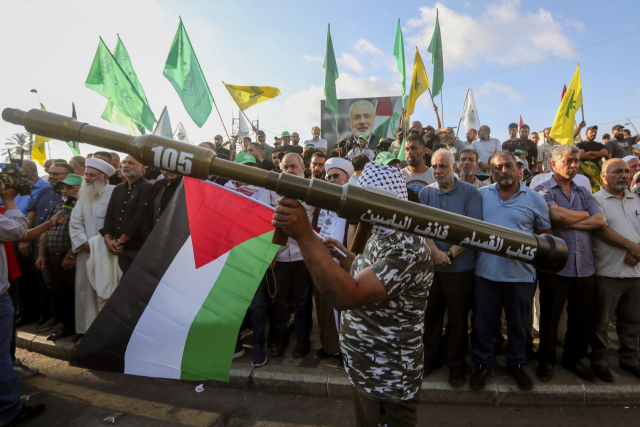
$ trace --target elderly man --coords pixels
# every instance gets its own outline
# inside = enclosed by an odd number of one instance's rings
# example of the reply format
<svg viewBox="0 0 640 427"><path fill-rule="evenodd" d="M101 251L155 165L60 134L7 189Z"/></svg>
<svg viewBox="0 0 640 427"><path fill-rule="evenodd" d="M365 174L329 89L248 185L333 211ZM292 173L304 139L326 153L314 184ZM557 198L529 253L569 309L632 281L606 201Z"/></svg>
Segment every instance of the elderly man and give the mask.
<svg viewBox="0 0 640 427"><path fill-rule="evenodd" d="M299 202L285 198L280 201L274 216L274 224L298 242L301 253L321 294L335 308L341 310L341 346L347 373L352 385L357 426L415 426L417 417L417 396L422 382L423 343L420 338L433 267L428 248L423 238L375 226L361 256L351 253L338 240L325 238L325 246L314 233ZM400 199L407 199L406 187L399 169L375 162L367 164L357 183L364 187L371 185L396 193ZM336 252L334 248L340 249L346 257ZM341 260L339 266L333 258Z"/></svg>
<svg viewBox="0 0 640 427"><path fill-rule="evenodd" d="M340 354L339 331L338 319L339 313L322 295L314 284L314 296L320 334L321 347L315 355L320 359L324 359ZM338 217L336 213L322 209L316 209L312 221L312 229L318 229L320 235L332 238L346 246L348 227L346 220ZM348 183L350 177L354 171L352 164L347 160L339 158L332 158L326 161L327 180L333 184L344 186Z"/></svg>
<svg viewBox="0 0 640 427"><path fill-rule="evenodd" d="M489 185L485 182L480 180L475 176L475 172L478 166L478 153L472 148L468 147L462 149L459 154L459 161L458 165L460 172L460 177L462 181L474 185L477 189Z"/></svg>
<svg viewBox="0 0 640 427"><path fill-rule="evenodd" d="M110 253L119 256L118 263L124 275L131 265L144 242L146 235L145 226L153 185L143 177L145 167L129 155L123 160L122 172L128 181L114 188L107 211L103 227L100 232Z"/></svg>
<svg viewBox="0 0 640 427"><path fill-rule="evenodd" d="M549 179L533 189L542 194L548 206L555 236L562 238L568 245L569 255L568 261L564 268L556 274L541 273L540 278L540 343L538 351L540 362L536 373L539 379L544 382L550 381L556 361L556 349L558 325L566 301L568 304L568 325L561 366L588 381L593 381L595 373L581 363L581 359L586 358L591 329L593 300L596 286L594 262L589 233L605 226L603 216L590 192L573 182L579 166L579 149L572 145L562 145L553 150L551 164L555 174Z"/></svg>
<svg viewBox="0 0 640 427"><path fill-rule="evenodd" d="M426 239L431 252L435 271L432 285L430 289L425 314L424 345L425 351L424 374L429 375L433 369L440 366L442 347L442 330L444 323L445 311L448 312L448 322L449 337L446 345L445 356L447 366L450 370L449 377L449 384L454 387L459 387L465 384L466 358L468 346L468 314L473 297L475 258L475 251L458 246ZM432 167L436 183L423 187L419 194L420 203L436 208L482 221L482 201L477 189L471 184L458 180L454 174L456 164L452 153L445 149L439 149L432 156Z"/></svg>
<svg viewBox="0 0 640 427"><path fill-rule="evenodd" d="M326 158L323 152L317 151L311 156L310 166L311 170L311 178L318 179L324 179L325 175L325 168Z"/></svg>
<svg viewBox="0 0 640 427"><path fill-rule="evenodd" d="M375 117L375 109L373 104L366 100L357 100L350 105L348 120L353 139L358 139L362 134L366 137L365 139L368 143L368 148L373 150L378 144L380 139L378 136L372 135L374 129Z"/></svg>
<svg viewBox="0 0 640 427"><path fill-rule="evenodd" d="M478 154L478 167L475 173L476 177L481 181L485 181L489 179L491 175L491 167L489 163L489 159L498 152L502 150L501 142L498 139L490 137L490 130L489 126L483 125L478 130L478 139L471 144L471 146Z"/></svg>
<svg viewBox="0 0 640 427"><path fill-rule="evenodd" d="M519 261L481 252L476 259L474 299L475 315L475 333L473 337L476 368L470 379L470 387L475 390L482 389L494 361L494 336L495 326L500 314L502 305L505 309L507 324L508 344L506 352L507 370L521 389L531 390L534 384L522 367L526 360L525 352L527 341L527 323L531 310L535 287L535 268ZM491 162L494 184L478 190L482 198L483 217L484 221L528 233L551 234L551 225L548 207L542 196L517 180L517 160L509 151L501 151L493 156Z"/></svg>
<svg viewBox="0 0 640 427"><path fill-rule="evenodd" d="M83 177L84 175L85 167L85 163L86 159L82 156L74 156L70 159L69 163L73 169L74 170L73 174Z"/></svg>
<svg viewBox="0 0 640 427"><path fill-rule="evenodd" d="M302 358L310 352L310 336L313 323L312 314L313 304L312 299L313 287L308 268L303 259L295 239L289 238L287 245L280 248L276 254L274 272L276 283L285 291L275 296L273 310L286 310L287 293L292 291L296 302L294 324L298 339L293 354L293 358ZM282 159L281 168L284 173L304 177L305 166L301 156L295 153L286 153ZM270 354L274 357L280 357L288 345L289 338L284 331L279 331ZM314 213L315 208L305 205L309 221Z"/></svg>
<svg viewBox="0 0 640 427"><path fill-rule="evenodd" d="M115 186L108 184L109 177L116 171L112 165L100 159L93 158L87 159L84 180L78 194L78 200L72 212L69 224L69 230L72 247L77 259L75 275L75 328L77 334L85 334L91 324L104 304L98 300L97 294L90 282L87 270L87 263L90 253L89 239L100 234L99 230L103 227L110 199Z"/></svg>
<svg viewBox="0 0 640 427"><path fill-rule="evenodd" d="M319 126L315 126L311 128L312 139L305 141L303 145L306 147L308 145L313 145L315 149L320 151L326 155L327 144L326 140L320 138L321 130Z"/></svg>
<svg viewBox="0 0 640 427"><path fill-rule="evenodd" d="M446 144L446 149L453 154L456 161L457 162L459 158L459 151L468 146L461 140L456 138L455 131L451 128L446 128L447 131L442 134L441 137L442 143Z"/></svg>
<svg viewBox="0 0 640 427"><path fill-rule="evenodd" d="M73 209L82 181L82 177L74 174L69 174L65 179L56 183L62 195L62 200L54 206L49 215L48 220L62 210L67 212L59 219L57 224L40 237L38 260L36 260L36 267L41 270L45 270L45 262L48 267L50 280L51 298L56 317L64 326L46 339L55 341L75 334L74 296L75 290L75 272L76 258L72 250L69 228L70 224L69 211Z"/></svg>
<svg viewBox="0 0 640 427"><path fill-rule="evenodd" d="M631 155L623 158L622 160L626 162L629 168L630 173L630 177L633 178L638 171L640 171L640 160L635 155Z"/></svg>
<svg viewBox="0 0 640 427"><path fill-rule="evenodd" d="M615 313L616 316L616 330L620 345L617 351L620 367L640 379L638 336L640 332L640 246L640 229L638 225L638 212L640 212L640 197L628 191L629 179L629 166L620 159L611 159L603 164L601 175L604 183L598 192L593 195L604 215L606 226L591 234L595 264L596 293L594 310L595 314L594 333L591 339L591 366L596 376L608 382L613 382L614 378L607 366L607 356L609 345L608 327Z"/></svg>

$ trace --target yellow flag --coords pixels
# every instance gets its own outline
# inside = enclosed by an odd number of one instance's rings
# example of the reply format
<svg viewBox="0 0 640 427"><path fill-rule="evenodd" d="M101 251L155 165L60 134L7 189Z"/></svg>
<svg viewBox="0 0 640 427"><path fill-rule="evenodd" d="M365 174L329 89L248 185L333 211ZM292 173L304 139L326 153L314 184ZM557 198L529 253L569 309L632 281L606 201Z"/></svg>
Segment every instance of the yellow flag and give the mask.
<svg viewBox="0 0 640 427"><path fill-rule="evenodd" d="M258 87L260 86L235 86L224 84L233 98L241 110L244 110L254 105L280 95L279 89L266 86Z"/></svg>
<svg viewBox="0 0 640 427"><path fill-rule="evenodd" d="M416 101L421 94L430 87L430 85L424 64L416 46L416 52L414 61L414 65L412 83L407 103L407 117L411 116L414 113Z"/></svg>
<svg viewBox="0 0 640 427"><path fill-rule="evenodd" d="M580 75L580 68L578 63L576 71L566 92L562 100L552 127L549 136L557 141L561 144L573 144L574 138L574 133L575 115L577 111L583 104L582 91Z"/></svg>
<svg viewBox="0 0 640 427"><path fill-rule="evenodd" d="M33 145L31 155L31 160L39 163L43 166L46 159L45 141L46 142L52 139L50 138L43 137L36 134L35 139ZM40 104L42 110L45 110L44 105Z"/></svg>

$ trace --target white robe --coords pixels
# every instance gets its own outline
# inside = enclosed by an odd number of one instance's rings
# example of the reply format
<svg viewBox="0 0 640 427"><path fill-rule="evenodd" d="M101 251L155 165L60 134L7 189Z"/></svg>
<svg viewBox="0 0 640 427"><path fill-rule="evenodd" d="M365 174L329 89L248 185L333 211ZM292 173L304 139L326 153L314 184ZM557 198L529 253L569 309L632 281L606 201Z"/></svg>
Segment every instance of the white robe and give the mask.
<svg viewBox="0 0 640 427"><path fill-rule="evenodd" d="M87 243L90 238L99 234L99 230L103 228L106 214L111 195L115 186L107 185L99 197L95 200L87 203L83 197L79 198L71 214L69 229L73 251L77 254L75 292L75 308L76 332L82 335L86 332L104 304L98 301L97 294L90 282L87 272L87 262L90 255L82 249L82 244Z"/></svg>

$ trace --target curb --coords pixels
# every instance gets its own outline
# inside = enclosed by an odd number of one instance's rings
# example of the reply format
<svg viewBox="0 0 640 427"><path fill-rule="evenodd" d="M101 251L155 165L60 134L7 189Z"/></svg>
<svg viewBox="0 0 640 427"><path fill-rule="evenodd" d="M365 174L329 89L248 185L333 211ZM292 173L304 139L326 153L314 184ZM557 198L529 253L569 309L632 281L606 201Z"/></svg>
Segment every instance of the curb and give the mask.
<svg viewBox="0 0 640 427"><path fill-rule="evenodd" d="M530 366L525 368L535 384L533 390L528 392L520 391L511 377L506 374L506 368L496 367L483 390L479 392L471 391L467 385L460 388L453 388L448 383L448 369L437 370L424 380L418 398L421 403L479 405L483 406L566 405L582 406L620 404L640 404L640 381L634 378L617 376L614 384L584 382L558 366L554 371L554 377L550 383L539 382ZM212 387L248 390L260 392L299 395L328 398L351 399L353 390L345 371L341 368L331 369L267 366L256 368L246 363L232 362L228 384L212 380L205 383ZM41 336L18 330L16 343L17 347L40 353L47 356L70 360L73 353L73 343L61 340L54 343Z"/></svg>

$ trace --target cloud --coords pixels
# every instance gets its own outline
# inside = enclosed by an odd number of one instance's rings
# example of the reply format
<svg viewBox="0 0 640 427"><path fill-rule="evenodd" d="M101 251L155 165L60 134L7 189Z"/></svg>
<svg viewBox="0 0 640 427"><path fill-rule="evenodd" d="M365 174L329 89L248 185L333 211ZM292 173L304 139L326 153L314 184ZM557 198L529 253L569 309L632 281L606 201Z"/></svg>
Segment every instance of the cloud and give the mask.
<svg viewBox="0 0 640 427"><path fill-rule="evenodd" d="M472 67L482 63L490 63L504 65L510 65L516 62L536 60L552 55L562 54L572 49L568 36L569 30L584 28L584 24L574 19L564 24L554 19L551 13L541 7L536 13L520 11L520 0L504 0L487 6L483 14L470 16L450 9L438 2L434 7L420 7L420 17L410 19L407 23L408 29L419 29L418 35L407 37L409 45L413 44L423 51L428 48L435 28L436 7L439 11L439 21L443 45L443 55L446 68Z"/></svg>
<svg viewBox="0 0 640 427"><path fill-rule="evenodd" d="M304 55L301 57L307 61L314 62L319 62L323 63L324 61L324 59L320 57L307 55Z"/></svg>
<svg viewBox="0 0 640 427"><path fill-rule="evenodd" d="M487 81L481 88L475 91L475 93L479 99L486 97L493 98L497 94L501 94L507 97L510 101L515 102L519 102L524 99L524 95L516 91L511 87L507 85L503 85Z"/></svg>
<svg viewBox="0 0 640 427"><path fill-rule="evenodd" d="M358 52L362 52L373 53L382 54L382 51L371 43L365 39L359 39L356 43L353 49L357 51Z"/></svg>
<svg viewBox="0 0 640 427"><path fill-rule="evenodd" d="M353 55L343 52L341 56L337 59L337 63L353 70L359 72L363 70L363 66L361 64Z"/></svg>

